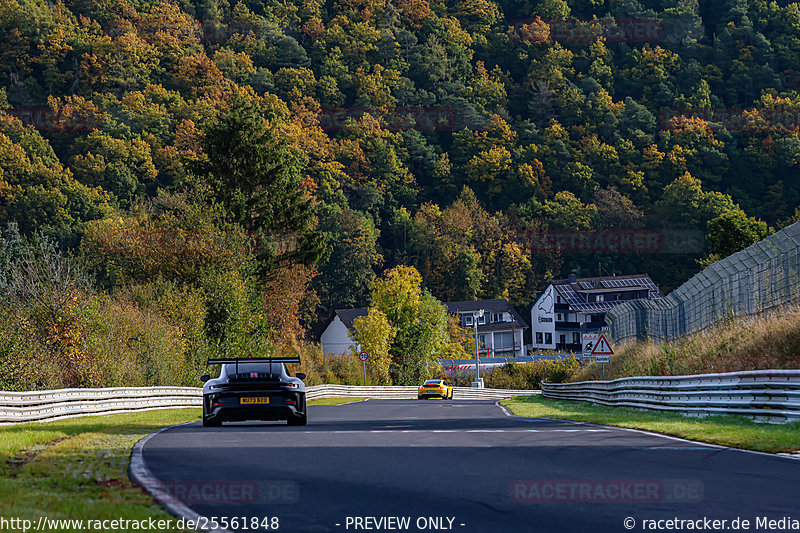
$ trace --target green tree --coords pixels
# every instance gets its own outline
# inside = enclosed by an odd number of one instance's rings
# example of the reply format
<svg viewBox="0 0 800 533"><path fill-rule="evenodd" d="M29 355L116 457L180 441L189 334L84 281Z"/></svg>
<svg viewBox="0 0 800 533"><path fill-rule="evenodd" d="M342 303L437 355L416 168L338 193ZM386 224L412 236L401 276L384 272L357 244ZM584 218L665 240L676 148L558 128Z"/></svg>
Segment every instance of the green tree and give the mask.
<svg viewBox="0 0 800 533"><path fill-rule="evenodd" d="M706 223L728 211L742 211L730 196L714 191L705 191L700 180L692 176L688 171L676 179L665 188L662 198L656 205L658 211L665 219L685 227L706 230Z"/></svg>
<svg viewBox="0 0 800 533"><path fill-rule="evenodd" d="M383 259L377 248L378 232L371 218L349 208L321 214L320 227L325 229L326 238L332 249L330 258L319 266L320 275L312 283L320 299L323 317L337 308L352 308L363 307L369 300L371 283L375 275L374 270Z"/></svg>
<svg viewBox="0 0 800 533"><path fill-rule="evenodd" d="M392 383L402 385L414 384L435 374L438 368L438 361L444 353L452 352L452 345L448 330L448 316L446 307L422 287L422 277L414 267L400 266L386 272L383 277L375 280L372 286L372 302L369 310L375 309L384 314L394 333L389 350L390 359L389 376ZM378 316L373 320L382 328L386 328ZM380 336L374 331L371 337L384 338Z"/></svg>
<svg viewBox="0 0 800 533"><path fill-rule="evenodd" d="M353 338L359 345L361 350L366 351L370 356L370 367L377 375L379 383L388 385L392 384L390 371L392 362L390 351L396 332L383 312L378 308L370 307L366 316L356 318L353 323Z"/></svg>
<svg viewBox="0 0 800 533"><path fill-rule="evenodd" d="M315 208L311 198L301 186L303 180L298 156L281 138L274 125L266 121L253 103L243 96L235 95L232 100L230 108L222 113L206 130L203 140L204 160L196 164L196 171L212 188L212 193L227 211L231 221L239 224L258 239L257 257L261 263L261 275L268 276L278 265L293 263L312 265L327 255L328 249L314 227Z"/></svg>
<svg viewBox="0 0 800 533"><path fill-rule="evenodd" d="M747 217L742 211L732 210L724 213L708 222L708 232L706 237L709 247L709 255L699 262L704 267L718 260L726 257L764 239L774 232L774 228L770 227L764 222L751 217Z"/></svg>

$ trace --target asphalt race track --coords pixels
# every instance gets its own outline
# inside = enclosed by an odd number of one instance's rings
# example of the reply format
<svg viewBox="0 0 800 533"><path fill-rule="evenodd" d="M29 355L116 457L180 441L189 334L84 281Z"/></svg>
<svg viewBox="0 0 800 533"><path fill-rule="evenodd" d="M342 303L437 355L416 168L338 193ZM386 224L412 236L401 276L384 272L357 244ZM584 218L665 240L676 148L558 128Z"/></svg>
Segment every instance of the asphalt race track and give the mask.
<svg viewBox="0 0 800 533"><path fill-rule="evenodd" d="M205 517L277 517L278 532L403 531L454 531L467 533L649 531L647 520L690 520L698 522L661 522L661 531L690 529L734 531L737 518L740 531L789 531L793 520L800 520L800 461L697 444L666 437L588 424L510 416L492 401L439 401L371 400L337 406L311 406L307 427L289 427L282 423L231 423L219 428L203 428L199 422L172 428L152 437L143 448L144 463L177 499Z"/></svg>

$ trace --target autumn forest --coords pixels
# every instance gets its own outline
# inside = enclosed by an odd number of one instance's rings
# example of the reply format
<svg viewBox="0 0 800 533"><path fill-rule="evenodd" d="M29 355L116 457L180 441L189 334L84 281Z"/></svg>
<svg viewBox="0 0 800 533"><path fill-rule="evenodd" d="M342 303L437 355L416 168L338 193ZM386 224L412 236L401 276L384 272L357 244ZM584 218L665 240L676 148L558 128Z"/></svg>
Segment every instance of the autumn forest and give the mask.
<svg viewBox="0 0 800 533"><path fill-rule="evenodd" d="M303 349L333 309L368 306L378 277L395 266L414 267L426 292L441 301L503 297L523 312L547 280L575 271L580 275L647 273L668 293L708 264L800 219L800 4L779 0L175 0L0 0L0 309L0 388L133 384L190 383L207 354ZM693 236L695 246L626 251L610 247L581 250L555 245L548 235L637 235Z"/></svg>

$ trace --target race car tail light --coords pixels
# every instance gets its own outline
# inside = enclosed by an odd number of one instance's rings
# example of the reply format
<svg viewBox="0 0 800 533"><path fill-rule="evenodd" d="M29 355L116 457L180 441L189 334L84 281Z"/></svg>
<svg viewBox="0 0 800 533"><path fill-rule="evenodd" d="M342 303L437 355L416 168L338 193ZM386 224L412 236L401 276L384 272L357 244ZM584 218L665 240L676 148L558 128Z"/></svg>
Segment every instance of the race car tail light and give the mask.
<svg viewBox="0 0 800 533"><path fill-rule="evenodd" d="M295 401L287 400L285 403L288 405L296 405L296 402Z"/></svg>
<svg viewBox="0 0 800 533"><path fill-rule="evenodd" d="M212 407L220 407L224 405L222 402L212 403Z"/></svg>
<svg viewBox="0 0 800 533"><path fill-rule="evenodd" d="M299 384L290 382L282 382L281 385L290 388L299 388Z"/></svg>

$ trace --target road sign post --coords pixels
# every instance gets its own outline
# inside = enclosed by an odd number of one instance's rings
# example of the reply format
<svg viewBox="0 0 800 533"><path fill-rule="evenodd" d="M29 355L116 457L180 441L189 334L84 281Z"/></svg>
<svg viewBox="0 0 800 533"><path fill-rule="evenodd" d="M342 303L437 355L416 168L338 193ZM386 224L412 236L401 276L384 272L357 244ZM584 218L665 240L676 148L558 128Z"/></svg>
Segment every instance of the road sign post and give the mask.
<svg viewBox="0 0 800 533"><path fill-rule="evenodd" d="M482 309L477 311L473 311L474 339L475 337L475 380L472 384L472 387L483 388L483 383L480 377L479 362L479 354L478 331L478 319L484 316L484 310Z"/></svg>
<svg viewBox="0 0 800 533"><path fill-rule="evenodd" d="M595 362L601 363L602 380L605 380L604 369L606 363L610 363L610 356L614 354L613 350L611 347L604 334L600 334L597 341L592 349L591 353L595 358Z"/></svg>
<svg viewBox="0 0 800 533"><path fill-rule="evenodd" d="M366 361L368 360L369 356L367 352L362 352L359 354L359 358L362 362L363 368L364 382L364 386L366 386Z"/></svg>

